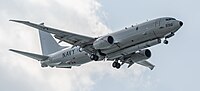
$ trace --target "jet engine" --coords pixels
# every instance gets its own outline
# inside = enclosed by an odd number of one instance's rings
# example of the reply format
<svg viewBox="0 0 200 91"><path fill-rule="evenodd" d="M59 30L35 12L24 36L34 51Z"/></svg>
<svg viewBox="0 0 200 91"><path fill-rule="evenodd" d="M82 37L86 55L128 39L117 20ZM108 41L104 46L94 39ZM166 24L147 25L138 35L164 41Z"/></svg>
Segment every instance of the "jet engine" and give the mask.
<svg viewBox="0 0 200 91"><path fill-rule="evenodd" d="M134 54L129 58L134 62L142 61L150 58L151 56L151 51L148 49L144 49L146 50L142 50Z"/></svg>
<svg viewBox="0 0 200 91"><path fill-rule="evenodd" d="M95 49L106 49L112 46L114 42L114 38L111 36L108 36L99 38L95 41L94 41L93 45Z"/></svg>

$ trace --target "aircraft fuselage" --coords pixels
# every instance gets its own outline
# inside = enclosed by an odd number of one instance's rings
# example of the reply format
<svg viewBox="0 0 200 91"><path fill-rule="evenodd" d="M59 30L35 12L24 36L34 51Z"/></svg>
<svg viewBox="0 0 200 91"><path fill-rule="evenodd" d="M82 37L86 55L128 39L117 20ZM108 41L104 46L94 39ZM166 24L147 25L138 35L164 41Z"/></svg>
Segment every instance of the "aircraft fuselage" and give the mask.
<svg viewBox="0 0 200 91"><path fill-rule="evenodd" d="M104 36L112 36L114 39L114 44L110 47L106 49L101 49L101 52L105 54L106 54L106 58L112 60L122 55L126 55L132 53L141 49L149 47L160 43L161 42L161 38L166 38L166 36L172 37L171 36L170 34L174 34L183 24L182 22L177 20L173 18L167 17L163 17L165 18L160 18L148 21L144 23L129 27L119 31L106 35ZM56 66L60 65L60 67L63 67L78 66L84 63L86 63L92 61L90 58L90 56L87 52L83 51L82 51L80 47L72 47L74 48L70 48L64 49L48 56L52 57L50 58L46 61L42 62L50 66Z"/></svg>

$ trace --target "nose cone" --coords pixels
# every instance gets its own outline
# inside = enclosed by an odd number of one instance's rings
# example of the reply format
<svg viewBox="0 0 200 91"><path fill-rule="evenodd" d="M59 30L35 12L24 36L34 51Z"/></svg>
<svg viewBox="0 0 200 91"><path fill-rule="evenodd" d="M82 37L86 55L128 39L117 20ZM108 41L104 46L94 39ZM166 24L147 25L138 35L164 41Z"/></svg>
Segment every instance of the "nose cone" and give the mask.
<svg viewBox="0 0 200 91"><path fill-rule="evenodd" d="M182 26L183 24L183 22L181 21L179 21L179 25Z"/></svg>

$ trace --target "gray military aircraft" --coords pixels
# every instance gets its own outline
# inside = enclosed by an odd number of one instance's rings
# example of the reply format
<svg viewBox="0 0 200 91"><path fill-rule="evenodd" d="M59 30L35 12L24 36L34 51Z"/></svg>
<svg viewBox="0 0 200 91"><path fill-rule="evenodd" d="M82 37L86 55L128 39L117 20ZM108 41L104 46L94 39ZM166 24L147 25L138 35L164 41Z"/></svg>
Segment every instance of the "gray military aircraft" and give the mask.
<svg viewBox="0 0 200 91"><path fill-rule="evenodd" d="M161 43L161 39L164 38L164 44L168 44L168 38L172 37L175 33L183 24L183 22L170 17L162 17L145 22L134 26L128 27L119 31L99 37L93 38L94 37L85 36L64 31L45 26L44 27L44 23L39 24L35 24L28 21L10 20L11 21L24 24L39 30L40 41L41 43L42 55L11 49L9 50L18 53L37 60L41 62L41 67L47 67L66 68L70 68L73 66L79 66L85 63L93 61L101 61L105 59L111 61L113 61L112 66L115 68L119 69L124 63L128 64L128 68L135 63L142 65L149 68L153 71L154 65L147 61L145 61L151 57L151 51L148 49L144 49ZM51 34L53 34L55 38L61 40L58 42L64 42L68 43L72 45L71 47L60 46L56 41Z"/></svg>

